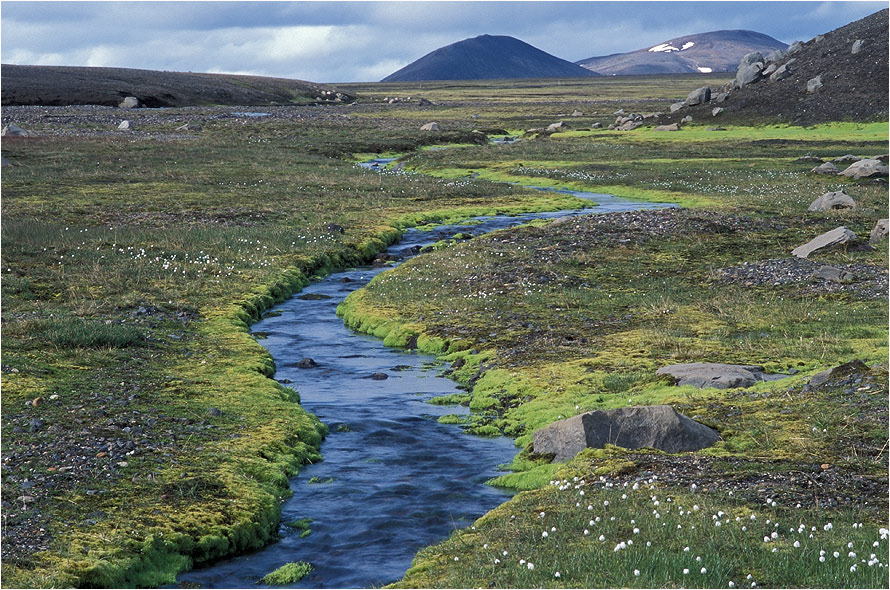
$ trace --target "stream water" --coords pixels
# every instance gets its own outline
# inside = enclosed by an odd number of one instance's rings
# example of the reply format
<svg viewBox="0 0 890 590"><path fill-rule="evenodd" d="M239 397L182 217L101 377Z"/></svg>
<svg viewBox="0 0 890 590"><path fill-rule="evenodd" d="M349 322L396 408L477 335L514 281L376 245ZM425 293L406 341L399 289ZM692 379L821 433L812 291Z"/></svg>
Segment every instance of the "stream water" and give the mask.
<svg viewBox="0 0 890 590"><path fill-rule="evenodd" d="M419 549L443 540L452 531L467 525L508 498L508 492L483 484L498 473L497 466L510 461L516 451L511 439L474 437L463 433L458 426L439 424L439 415L466 412L466 408L438 406L426 403L430 397L458 392L453 381L436 375L443 367L431 356L385 347L380 339L349 331L335 314L336 307L347 295L387 268L364 267L330 275L275 308L276 312L251 328L276 361L276 379L299 390L302 406L325 422L331 429L321 448L324 461L304 468L290 483L295 495L283 506L282 523L311 518L308 536L301 529L281 525L280 540L257 552L230 559L180 575L178 581L207 588L266 587L256 582L269 572L291 561L310 562L314 571L290 588L365 588L383 585L401 579ZM570 192L599 204L586 210L475 218L467 225L441 226L432 231L406 230L401 242L387 250L401 262L419 248L460 232L479 234L541 218L665 207L661 204L632 202L607 195ZM319 365L309 369L299 368L296 363L309 356ZM368 168L383 166L390 159L365 163ZM386 379L371 379L376 372L388 375Z"/></svg>

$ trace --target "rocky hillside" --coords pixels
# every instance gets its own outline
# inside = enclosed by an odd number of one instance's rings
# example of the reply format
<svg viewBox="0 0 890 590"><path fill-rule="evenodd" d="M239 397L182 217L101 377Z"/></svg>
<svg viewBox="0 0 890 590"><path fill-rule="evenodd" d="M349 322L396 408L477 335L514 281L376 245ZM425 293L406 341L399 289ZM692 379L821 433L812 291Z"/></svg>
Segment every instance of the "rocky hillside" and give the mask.
<svg viewBox="0 0 890 590"><path fill-rule="evenodd" d="M686 117L698 122L706 121L740 123L786 123L805 125L831 121L873 121L888 120L888 9L878 12L803 43L794 43L787 50L766 55L755 53L745 56L738 66L735 78L722 87L708 90L709 100L688 99L671 107L672 113L661 118L660 123L675 123Z"/></svg>
<svg viewBox="0 0 890 590"><path fill-rule="evenodd" d="M132 69L59 66L33 66L4 64L0 70L2 77L2 105L44 105L48 106L91 105L117 106L126 97L136 97L142 107L170 107L204 105L250 105L303 104L352 100L347 95L317 84L297 80L239 75L172 72Z"/></svg>
<svg viewBox="0 0 890 590"><path fill-rule="evenodd" d="M415 61L383 79L382 82L441 80L500 79L570 77L574 78L596 76L597 74L577 65L549 54L513 37L503 36L482 35L440 48Z"/></svg>
<svg viewBox="0 0 890 590"><path fill-rule="evenodd" d="M768 52L779 49L785 49L787 45L767 35L747 30L723 30L684 36L631 52L589 58L575 62L583 67L604 75L639 75L685 73L703 73L735 71L740 59L745 55L754 51Z"/></svg>

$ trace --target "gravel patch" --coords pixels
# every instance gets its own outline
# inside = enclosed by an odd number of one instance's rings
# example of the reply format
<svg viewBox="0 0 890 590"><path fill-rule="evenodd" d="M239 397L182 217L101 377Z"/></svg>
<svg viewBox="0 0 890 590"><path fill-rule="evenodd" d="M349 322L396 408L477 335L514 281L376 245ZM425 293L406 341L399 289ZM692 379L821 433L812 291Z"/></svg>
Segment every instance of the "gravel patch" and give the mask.
<svg viewBox="0 0 890 590"><path fill-rule="evenodd" d="M825 265L824 263L793 257L746 263L741 265L717 270L715 273L719 280L730 283L742 284L746 286L774 286L799 285L801 294L812 295L821 295L831 293L848 293L862 299L886 299L888 295L888 269L878 266L859 263ZM850 273L850 282L836 282L813 276L826 265Z"/></svg>

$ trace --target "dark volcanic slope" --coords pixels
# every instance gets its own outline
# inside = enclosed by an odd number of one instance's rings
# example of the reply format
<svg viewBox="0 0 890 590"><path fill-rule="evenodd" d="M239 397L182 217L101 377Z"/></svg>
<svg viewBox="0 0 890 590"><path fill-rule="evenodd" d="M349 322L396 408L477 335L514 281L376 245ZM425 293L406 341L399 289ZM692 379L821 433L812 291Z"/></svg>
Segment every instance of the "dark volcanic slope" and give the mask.
<svg viewBox="0 0 890 590"><path fill-rule="evenodd" d="M833 121L887 121L890 98L888 85L888 8L829 32L805 43L800 50L778 62L779 66L793 58L792 75L785 79L774 82L767 78L738 89L724 88L717 91L730 90L727 100L719 105L726 110L716 118L712 118L711 111L716 105L712 103L681 109L672 115L662 118L662 122L673 122L689 114L698 122L711 120L722 123L788 123L804 125ZM807 91L807 82L821 74L823 86L813 93ZM865 42L858 54L852 54L852 46L857 39Z"/></svg>
<svg viewBox="0 0 890 590"><path fill-rule="evenodd" d="M4 64L0 70L2 77L2 105L37 105L58 106L90 104L95 105L117 106L125 96L135 96L146 107L165 107L207 105L246 105L301 104L324 101L335 101L338 96L322 86L298 80L238 75L171 72L132 69L61 66L29 66ZM349 98L341 95L340 101Z"/></svg>
<svg viewBox="0 0 890 590"><path fill-rule="evenodd" d="M654 46L641 49L632 52L584 59L575 63L604 75L639 75L673 73L683 73L734 72L740 60L745 54L755 51L766 53L778 49L785 49L787 45L767 35L748 30L724 30L679 37Z"/></svg>
<svg viewBox="0 0 890 590"><path fill-rule="evenodd" d="M513 37L482 35L443 47L432 52L383 79L382 82L521 78L588 77L598 75L575 64L551 55Z"/></svg>

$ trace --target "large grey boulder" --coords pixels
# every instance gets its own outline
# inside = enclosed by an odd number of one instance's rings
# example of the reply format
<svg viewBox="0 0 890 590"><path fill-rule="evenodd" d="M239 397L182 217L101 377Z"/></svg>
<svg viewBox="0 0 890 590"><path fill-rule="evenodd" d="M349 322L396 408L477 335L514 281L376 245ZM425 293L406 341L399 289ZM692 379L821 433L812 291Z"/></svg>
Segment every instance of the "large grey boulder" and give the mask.
<svg viewBox="0 0 890 590"><path fill-rule="evenodd" d="M678 386L689 385L700 388L709 387L720 389L740 388L749 387L761 381L769 381L784 378L788 375L774 375L766 374L762 366L725 364L719 363L688 363L666 366L658 369L655 375L666 375L672 377Z"/></svg>
<svg viewBox="0 0 890 590"><path fill-rule="evenodd" d="M803 42L799 41L794 41L786 50L786 55L791 55L800 51L803 47Z"/></svg>
<svg viewBox="0 0 890 590"><path fill-rule="evenodd" d="M743 67L757 63L761 63L762 64L765 60L762 54L758 51L754 51L744 55L740 61L738 68L740 71Z"/></svg>
<svg viewBox="0 0 890 590"><path fill-rule="evenodd" d="M880 160L872 159L863 159L853 163L839 174L855 179L878 177L888 177L888 166L884 165Z"/></svg>
<svg viewBox="0 0 890 590"><path fill-rule="evenodd" d="M12 136L26 137L31 135L31 133L17 125L13 124L10 124L4 127L0 133L0 137L1 136L5 137Z"/></svg>
<svg viewBox="0 0 890 590"><path fill-rule="evenodd" d="M764 59L766 63L773 63L781 61L787 54L785 50L779 49L770 52L765 55Z"/></svg>
<svg viewBox="0 0 890 590"><path fill-rule="evenodd" d="M755 82L760 79L762 74L763 64L759 62L753 64L747 65L739 69L735 78L734 85L736 88L740 88Z"/></svg>
<svg viewBox="0 0 890 590"><path fill-rule="evenodd" d="M830 381L856 374L868 373L870 370L868 366L860 360L856 359L847 363L825 370L817 374L810 378L808 385L812 387L818 387Z"/></svg>
<svg viewBox="0 0 890 590"><path fill-rule="evenodd" d="M660 405L622 408L613 410L589 412L556 422L535 432L533 436L533 449L535 453L555 455L554 461L568 461L584 448L603 448L607 443L629 449L654 448L670 453L696 451L712 445L720 440L719 434L714 430L680 414L672 406Z"/></svg>
<svg viewBox="0 0 890 590"><path fill-rule="evenodd" d="M814 238L809 242L796 248L792 251L792 255L801 258L806 258L812 253L817 250L854 243L858 240L855 233L845 227L841 226Z"/></svg>
<svg viewBox="0 0 890 590"><path fill-rule="evenodd" d="M816 174L831 175L837 175L840 171L837 166L830 162L826 162L822 164L813 168L811 172Z"/></svg>
<svg viewBox="0 0 890 590"><path fill-rule="evenodd" d="M693 106L709 102L711 97L711 90L709 87L705 86L692 91L685 100L685 104L689 106Z"/></svg>
<svg viewBox="0 0 890 590"><path fill-rule="evenodd" d="M121 108L129 109L138 108L140 105L138 98L133 96L128 96L121 101L118 106Z"/></svg>
<svg viewBox="0 0 890 590"><path fill-rule="evenodd" d="M683 101L679 101L681 102L676 102L671 105L669 109L670 113L673 113L685 107L686 105L687 104Z"/></svg>
<svg viewBox="0 0 890 590"><path fill-rule="evenodd" d="M857 205L853 199L843 191L833 191L824 194L818 198L808 207L808 211L823 211L839 209L854 209Z"/></svg>
<svg viewBox="0 0 890 590"><path fill-rule="evenodd" d="M439 131L441 130L439 125L435 122L432 122L425 124L419 129L422 131Z"/></svg>
<svg viewBox="0 0 890 590"><path fill-rule="evenodd" d="M888 219L879 219L870 234L869 244L874 244L888 237Z"/></svg>
<svg viewBox="0 0 890 590"><path fill-rule="evenodd" d="M785 63L779 66L769 75L772 82L776 82L784 79L790 77L793 71L792 64L797 60L792 58Z"/></svg>

